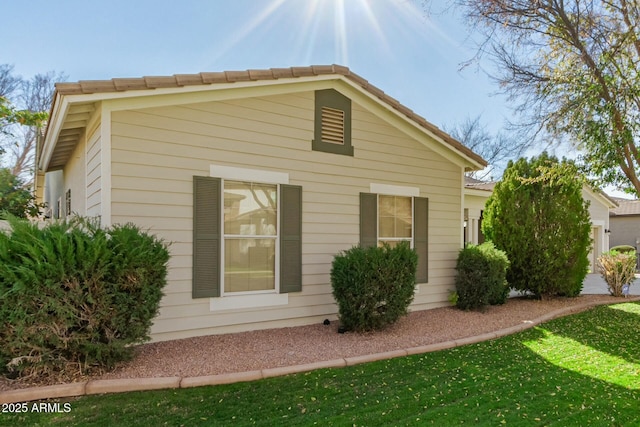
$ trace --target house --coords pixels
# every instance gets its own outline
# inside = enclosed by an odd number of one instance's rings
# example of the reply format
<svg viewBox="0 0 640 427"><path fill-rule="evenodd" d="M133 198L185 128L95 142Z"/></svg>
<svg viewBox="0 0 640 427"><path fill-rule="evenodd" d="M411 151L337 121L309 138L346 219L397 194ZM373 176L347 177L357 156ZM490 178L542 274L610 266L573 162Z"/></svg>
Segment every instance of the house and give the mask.
<svg viewBox="0 0 640 427"><path fill-rule="evenodd" d="M75 213L100 217L102 225L131 222L172 243L167 287L150 334L155 341L213 334L309 324L336 317L337 311L330 284L330 270L334 255L357 244L370 245L408 240L418 253L419 260L415 298L410 310L423 310L445 305L454 283L456 257L463 243L462 228L464 172L485 168L485 160L347 68L333 65L76 82L57 84L47 132L37 151L39 196L45 198L55 218Z"/></svg>
<svg viewBox="0 0 640 427"><path fill-rule="evenodd" d="M582 193L583 199L589 201L589 211L592 227L592 247L589 254L590 268L591 273L596 271L596 260L602 253L608 251L610 246L609 232L610 226L609 211L617 207L617 203L601 191L596 190L584 185ZM464 225L465 243L479 244L485 240L481 230L482 215L487 200L491 195L495 186L496 182L485 182L466 177L464 193Z"/></svg>
<svg viewBox="0 0 640 427"><path fill-rule="evenodd" d="M610 211L610 241L611 247L623 245L634 246L637 251L640 247L640 200L632 200L620 198L615 198L619 205Z"/></svg>

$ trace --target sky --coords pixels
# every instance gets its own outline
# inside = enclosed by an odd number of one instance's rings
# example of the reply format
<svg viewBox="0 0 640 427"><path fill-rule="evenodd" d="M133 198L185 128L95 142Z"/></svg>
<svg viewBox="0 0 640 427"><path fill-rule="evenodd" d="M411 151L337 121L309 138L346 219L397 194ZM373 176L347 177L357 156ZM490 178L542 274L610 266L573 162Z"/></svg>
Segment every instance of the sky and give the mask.
<svg viewBox="0 0 640 427"><path fill-rule="evenodd" d="M448 8L445 0L316 0L92 0L24 1L0 0L0 16L9 17L2 22L3 41L0 45L0 64L7 63L14 66L14 71L25 78L52 70L66 73L67 81L94 80L127 77L329 64L343 64L437 126L450 128L468 117L482 116L482 120L491 130L499 130L510 113L504 98L492 95L497 88L476 66L459 72L461 63L473 57L475 52L468 40L468 32L460 17Z"/></svg>
<svg viewBox="0 0 640 427"><path fill-rule="evenodd" d="M3 36L0 45L0 63L13 65L15 73L27 79L37 74L51 71L62 72L69 77L65 81L100 80L121 77L163 76L175 74L333 64L344 65L438 127L449 130L466 120L480 116L481 123L491 132L499 132L508 120L516 120L506 98L498 94L498 86L482 70L491 70L491 63L479 62L462 69L460 65L475 57L476 51L472 35L460 11L450 6L450 0L58 0L0 0ZM620 193L608 187L607 192L621 197ZM539 154L530 150L526 156Z"/></svg>

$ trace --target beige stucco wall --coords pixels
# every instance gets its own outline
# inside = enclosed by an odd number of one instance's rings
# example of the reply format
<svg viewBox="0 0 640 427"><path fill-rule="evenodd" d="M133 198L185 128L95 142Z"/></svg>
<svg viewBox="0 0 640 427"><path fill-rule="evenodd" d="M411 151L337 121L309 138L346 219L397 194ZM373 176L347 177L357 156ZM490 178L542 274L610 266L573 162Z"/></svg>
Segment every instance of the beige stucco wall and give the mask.
<svg viewBox="0 0 640 427"><path fill-rule="evenodd" d="M352 139L355 150L354 157L312 151L314 92L310 92L112 112L111 117L111 219L113 223L132 221L171 242L171 255L168 285L152 330L154 341L198 335L314 323L326 318L336 318L337 310L328 280L333 255L359 243L359 192L369 192L371 183L418 187L421 197L429 197L429 283L420 286L411 309L418 310L446 305L449 292L453 289L455 260L461 244L462 174L461 168L383 120L361 105L353 101ZM197 175L208 176L212 164L289 173L290 183L303 186L303 291L290 294L287 306L211 312L209 299L191 299L192 203L192 176Z"/></svg>
<svg viewBox="0 0 640 427"><path fill-rule="evenodd" d="M63 171L60 170L45 173L44 196L44 201L47 207L46 210L51 213L51 217L55 217L57 214L57 200L63 195L64 189L64 184Z"/></svg>
<svg viewBox="0 0 640 427"><path fill-rule="evenodd" d="M600 195L586 188L582 190L583 199L590 201L589 210L592 226L592 247L589 254L590 267L590 271L597 272L597 258L604 252L608 251L609 247L609 234L604 231L610 229L609 214L609 207Z"/></svg>

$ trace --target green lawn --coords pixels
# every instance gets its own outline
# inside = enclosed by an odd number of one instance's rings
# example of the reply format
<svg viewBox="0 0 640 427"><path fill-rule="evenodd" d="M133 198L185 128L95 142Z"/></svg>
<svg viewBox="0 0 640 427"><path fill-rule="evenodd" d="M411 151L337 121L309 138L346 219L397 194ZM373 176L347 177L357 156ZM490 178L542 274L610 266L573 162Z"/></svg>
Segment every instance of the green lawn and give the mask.
<svg viewBox="0 0 640 427"><path fill-rule="evenodd" d="M602 306L583 313L552 321L522 333L496 340L439 352L378 362L341 369L331 369L246 383L221 386L86 397L70 401L72 412L57 414L0 415L0 425L119 426L299 425L374 426L408 425L555 426L640 426L640 303L626 303L612 306Z"/></svg>

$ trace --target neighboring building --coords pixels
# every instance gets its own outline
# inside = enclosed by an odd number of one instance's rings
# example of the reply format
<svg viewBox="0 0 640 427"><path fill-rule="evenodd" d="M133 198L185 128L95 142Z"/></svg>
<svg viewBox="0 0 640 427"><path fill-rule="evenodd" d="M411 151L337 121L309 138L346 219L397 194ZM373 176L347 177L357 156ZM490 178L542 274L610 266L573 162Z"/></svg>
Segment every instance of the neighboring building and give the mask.
<svg viewBox="0 0 640 427"><path fill-rule="evenodd" d="M611 247L622 245L629 245L635 247L637 251L640 247L640 200L633 200L617 198L618 206L610 211L610 243Z"/></svg>
<svg viewBox="0 0 640 427"><path fill-rule="evenodd" d="M445 306L454 283L456 258L463 243L462 233L464 173L487 166L481 157L345 67L336 65L210 73L57 84L46 137L37 150L40 182L46 173L44 194L54 217L74 213L100 217L103 225L132 222L171 242L168 282L158 315L151 329L153 341L203 335L307 324L338 316L330 284L330 270L334 255L359 243L369 245L408 240L419 256L417 290L411 311Z"/></svg>
<svg viewBox="0 0 640 427"><path fill-rule="evenodd" d="M464 202L464 229L465 243L480 244L486 241L481 230L483 213L486 202L491 195L495 186L495 182L491 182L483 181L468 177L465 177Z"/></svg>
<svg viewBox="0 0 640 427"><path fill-rule="evenodd" d="M617 206L614 200L603 193L585 186L582 192L584 199L590 201L589 210L592 226L592 232L591 236L593 243L589 255L591 273L596 271L596 260L602 253L608 251L610 244L609 232L610 226L609 212ZM481 230L482 215L486 202L491 195L496 183L480 181L466 177L465 182L464 199L465 197L464 225L465 243L481 243L485 240Z"/></svg>

